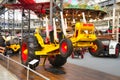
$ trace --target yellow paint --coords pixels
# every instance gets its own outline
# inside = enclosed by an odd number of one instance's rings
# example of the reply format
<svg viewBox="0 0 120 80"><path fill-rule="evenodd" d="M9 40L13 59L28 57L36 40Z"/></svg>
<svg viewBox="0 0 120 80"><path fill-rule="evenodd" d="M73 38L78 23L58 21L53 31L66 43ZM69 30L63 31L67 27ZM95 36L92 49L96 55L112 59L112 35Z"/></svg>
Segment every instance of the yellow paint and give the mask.
<svg viewBox="0 0 120 80"><path fill-rule="evenodd" d="M28 54L28 49L26 49L22 52L25 54Z"/></svg>
<svg viewBox="0 0 120 80"><path fill-rule="evenodd" d="M50 45L45 45L43 49L40 51L35 51L35 54L38 55L49 55L49 53L54 52L54 51L59 49L59 45L58 44L56 45L52 44ZM53 53L53 55L55 54L57 53ZM50 53L50 55L51 55L51 54Z"/></svg>
<svg viewBox="0 0 120 80"><path fill-rule="evenodd" d="M67 46L64 46L64 49L67 49Z"/></svg>
<svg viewBox="0 0 120 80"><path fill-rule="evenodd" d="M97 48L97 45L92 45L92 48L94 48L94 50L97 50L98 46Z"/></svg>
<svg viewBox="0 0 120 80"><path fill-rule="evenodd" d="M18 44L12 44L9 46L7 47L10 48L15 52L19 50L20 49L20 45Z"/></svg>
<svg viewBox="0 0 120 80"><path fill-rule="evenodd" d="M37 39L39 44L42 46L40 47L44 47L44 41L40 34L39 33L39 28L36 28L36 31L34 35Z"/></svg>
<svg viewBox="0 0 120 80"><path fill-rule="evenodd" d="M85 23L77 22L75 25L75 31L73 35L74 36L70 38L71 42L72 40L73 46L83 47L87 47L92 46L92 42L96 40L97 38L95 34L95 28L93 24L91 23Z"/></svg>

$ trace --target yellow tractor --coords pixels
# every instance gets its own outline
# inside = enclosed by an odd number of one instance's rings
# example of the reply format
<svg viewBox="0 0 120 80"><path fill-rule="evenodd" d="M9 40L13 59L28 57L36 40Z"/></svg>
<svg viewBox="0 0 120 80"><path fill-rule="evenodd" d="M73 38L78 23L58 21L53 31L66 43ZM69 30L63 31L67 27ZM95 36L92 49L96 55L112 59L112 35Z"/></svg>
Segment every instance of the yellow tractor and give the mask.
<svg viewBox="0 0 120 80"><path fill-rule="evenodd" d="M5 46L4 55L13 55L19 53L20 49L20 46L19 39L13 36L7 36L9 37L4 37L6 45Z"/></svg>
<svg viewBox="0 0 120 80"><path fill-rule="evenodd" d="M63 39L60 44L61 44L60 47L60 53L65 54L69 53L66 51L69 51L71 48L73 51L73 52L77 50L81 51L80 50L80 48L88 48L89 51L91 55L96 56L97 56L103 51L103 47L101 41L97 39L95 32L95 28L93 24L91 23L87 23L77 22L75 25L75 31L73 35L73 36L70 37L69 35L69 39L67 38ZM72 43L72 45L70 44L68 43Z"/></svg>
<svg viewBox="0 0 120 80"><path fill-rule="evenodd" d="M73 35L71 37L62 39L59 44L54 41L54 43L45 43L43 39L39 33L39 29L37 29L35 33L34 34L34 35L27 36L24 38L23 39L21 49L21 58L22 62L24 65L28 65L30 61L35 60L33 59L37 59L38 61L38 63L33 67L37 67L38 66L40 61L40 57L44 57L45 59L43 63L44 66L47 57L48 57L48 61L55 67L59 67L65 64L68 57L71 55L75 48L83 48L87 47L89 51L92 55L96 56L103 50L102 46L101 41L98 40L95 34L95 28L93 24L91 23L81 23L79 22L75 24L75 31Z"/></svg>
<svg viewBox="0 0 120 80"><path fill-rule="evenodd" d="M37 62L35 66L34 67L34 68L38 66L40 61L40 57L44 57L43 65L45 65L46 58L48 58L49 63L55 67L59 67L65 64L67 59L71 54L72 53L72 49L68 52L70 53L65 54L61 54L59 51L59 46L58 42L54 41L53 42L55 43L49 42L50 43L45 43L45 42L40 34L39 30L40 32L40 29L38 28L36 28L34 35L26 36L24 37L22 42L21 49L21 56L22 64L26 65L26 67L29 63L31 61L35 59L38 60L38 64ZM72 43L68 43L69 45L71 44L72 47ZM32 68L31 65L30 67Z"/></svg>

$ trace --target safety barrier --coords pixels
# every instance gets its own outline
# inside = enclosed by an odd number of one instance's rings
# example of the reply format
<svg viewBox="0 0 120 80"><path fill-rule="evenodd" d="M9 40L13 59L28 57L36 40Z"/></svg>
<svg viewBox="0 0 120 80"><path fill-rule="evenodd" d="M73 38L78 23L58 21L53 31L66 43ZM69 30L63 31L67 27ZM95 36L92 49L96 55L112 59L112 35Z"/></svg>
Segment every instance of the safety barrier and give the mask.
<svg viewBox="0 0 120 80"><path fill-rule="evenodd" d="M9 57L9 55L5 56L2 54L0 54L0 57L1 55L3 59L6 58L7 60L7 69L9 69L9 63L10 65L9 61L15 62L17 64L27 69L27 79L25 80L29 80L29 71L33 72L34 73L40 77L41 77L46 80L50 80L50 79L39 73L29 67L29 64L28 66L24 66L24 65L16 61Z"/></svg>

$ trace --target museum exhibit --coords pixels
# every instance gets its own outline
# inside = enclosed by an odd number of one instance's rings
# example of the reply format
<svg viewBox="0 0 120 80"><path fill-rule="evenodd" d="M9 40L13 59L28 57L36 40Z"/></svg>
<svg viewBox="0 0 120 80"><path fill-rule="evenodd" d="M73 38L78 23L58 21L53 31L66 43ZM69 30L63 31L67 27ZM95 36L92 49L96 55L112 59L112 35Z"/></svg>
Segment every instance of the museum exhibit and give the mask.
<svg viewBox="0 0 120 80"><path fill-rule="evenodd" d="M119 31L120 33L120 0L0 0L0 80L120 80L120 68L119 70L120 64L120 36Z"/></svg>

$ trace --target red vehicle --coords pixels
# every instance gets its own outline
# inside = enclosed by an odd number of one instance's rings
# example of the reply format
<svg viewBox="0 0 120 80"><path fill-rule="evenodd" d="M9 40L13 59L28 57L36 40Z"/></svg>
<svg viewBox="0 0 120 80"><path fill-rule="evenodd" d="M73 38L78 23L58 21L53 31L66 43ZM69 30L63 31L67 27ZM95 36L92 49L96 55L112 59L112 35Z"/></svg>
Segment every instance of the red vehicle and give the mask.
<svg viewBox="0 0 120 80"><path fill-rule="evenodd" d="M46 12L46 8L47 10L50 6L50 2L48 2L36 3L35 0L17 0L21 3L17 3L13 4L15 3L11 4L4 4L5 7L13 9L28 9L33 11L34 12L35 12L38 17L42 14L44 14ZM32 5L32 6L31 7L31 5Z"/></svg>

